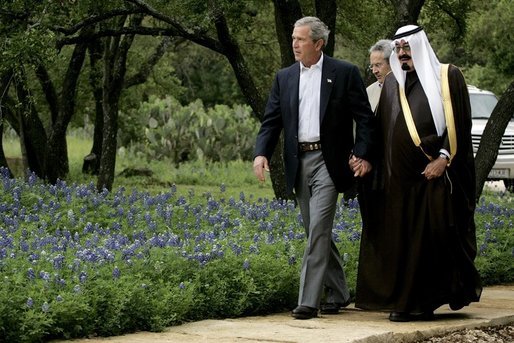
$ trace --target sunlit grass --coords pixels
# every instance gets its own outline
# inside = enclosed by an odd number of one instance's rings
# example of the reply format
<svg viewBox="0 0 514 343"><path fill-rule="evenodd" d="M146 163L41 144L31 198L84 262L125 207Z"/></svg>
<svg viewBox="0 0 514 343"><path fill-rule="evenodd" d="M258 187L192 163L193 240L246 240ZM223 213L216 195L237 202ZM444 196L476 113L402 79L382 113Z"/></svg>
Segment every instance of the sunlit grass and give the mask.
<svg viewBox="0 0 514 343"><path fill-rule="evenodd" d="M238 197L241 192L256 198L265 198L272 199L274 195L271 182L269 178L262 184L258 182L253 174L251 161L236 161L225 163L213 163L193 162L181 164L178 168L168 161L159 160L150 162L123 149L119 149L116 159L115 178L113 188L123 187L130 189L144 190L154 194L167 190L171 185L176 185L178 194L187 194L192 188L197 194L208 193L215 195L220 195L220 187L225 186L225 196ZM82 173L83 160L85 156L89 154L92 146L92 141L81 134L72 134L67 137L68 155L70 171L66 182L87 184L92 182L96 185L96 177ZM21 151L19 140L13 137L4 138L3 144L6 157L12 159L21 159ZM152 176L141 176L125 177L120 175L125 169L147 169L151 171ZM23 176L23 169L15 167L13 171L17 177Z"/></svg>

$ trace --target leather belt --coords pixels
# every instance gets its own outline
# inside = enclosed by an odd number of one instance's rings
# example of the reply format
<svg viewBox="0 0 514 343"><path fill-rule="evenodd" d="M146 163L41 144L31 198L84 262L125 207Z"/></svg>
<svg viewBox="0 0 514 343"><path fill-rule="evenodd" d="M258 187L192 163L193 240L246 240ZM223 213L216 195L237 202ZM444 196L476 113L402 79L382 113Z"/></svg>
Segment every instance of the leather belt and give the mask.
<svg viewBox="0 0 514 343"><path fill-rule="evenodd" d="M301 152L305 152L319 150L321 149L321 144L318 140L318 142L300 142L299 145L299 151Z"/></svg>

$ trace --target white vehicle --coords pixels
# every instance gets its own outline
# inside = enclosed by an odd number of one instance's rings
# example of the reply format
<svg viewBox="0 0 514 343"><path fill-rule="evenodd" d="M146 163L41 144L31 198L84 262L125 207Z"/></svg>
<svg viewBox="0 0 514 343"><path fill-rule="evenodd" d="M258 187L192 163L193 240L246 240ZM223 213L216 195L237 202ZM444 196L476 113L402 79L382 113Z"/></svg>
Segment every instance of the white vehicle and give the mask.
<svg viewBox="0 0 514 343"><path fill-rule="evenodd" d="M488 180L503 180L506 189L513 193L514 189L514 120L511 118L503 136L495 163L488 176ZM468 86L472 113L472 138L474 153L477 151L483 131L492 112L498 101L493 92L479 89L474 86Z"/></svg>

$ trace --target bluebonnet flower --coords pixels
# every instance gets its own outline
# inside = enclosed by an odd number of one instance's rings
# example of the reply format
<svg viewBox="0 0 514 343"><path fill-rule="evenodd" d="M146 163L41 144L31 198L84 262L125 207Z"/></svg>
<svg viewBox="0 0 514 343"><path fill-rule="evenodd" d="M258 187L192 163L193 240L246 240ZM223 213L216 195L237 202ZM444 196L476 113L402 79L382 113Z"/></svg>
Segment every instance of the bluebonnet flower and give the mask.
<svg viewBox="0 0 514 343"><path fill-rule="evenodd" d="M222 194L223 193L226 191L226 186L223 182L220 186L220 190Z"/></svg>
<svg viewBox="0 0 514 343"><path fill-rule="evenodd" d="M245 259L243 263L243 268L244 270L248 270L250 267L250 261L249 263L248 259Z"/></svg>
<svg viewBox="0 0 514 343"><path fill-rule="evenodd" d="M60 254L58 254L58 255L54 257L53 262L54 269L61 269L63 265L64 260L64 256Z"/></svg>
<svg viewBox="0 0 514 343"><path fill-rule="evenodd" d="M40 271L39 276L42 279L46 281L49 281L50 279L50 273L44 271Z"/></svg>
<svg viewBox="0 0 514 343"><path fill-rule="evenodd" d="M181 282L179 285L179 289L185 289L186 286L185 286L184 282Z"/></svg>
<svg viewBox="0 0 514 343"><path fill-rule="evenodd" d="M33 306L33 299L30 297L29 297L26 302L26 306L29 308L32 308Z"/></svg>
<svg viewBox="0 0 514 343"><path fill-rule="evenodd" d="M116 265L113 270L112 275L114 279L118 279L119 278L121 273L118 267Z"/></svg>
<svg viewBox="0 0 514 343"><path fill-rule="evenodd" d="M79 293L81 292L81 288L80 285L75 285L73 288L73 292L75 293Z"/></svg>
<svg viewBox="0 0 514 343"><path fill-rule="evenodd" d="M87 273L85 271L81 271L81 273L79 275L79 280L81 283L85 283L87 279Z"/></svg>
<svg viewBox="0 0 514 343"><path fill-rule="evenodd" d="M46 302L44 302L42 306L42 311L46 313L47 312L50 310L50 305Z"/></svg>
<svg viewBox="0 0 514 343"><path fill-rule="evenodd" d="M31 280L35 279L36 276L34 270L32 268L28 268L27 275L27 277Z"/></svg>
<svg viewBox="0 0 514 343"><path fill-rule="evenodd" d="M58 302L62 302L63 300L62 296L61 295L57 295L56 300Z"/></svg>
<svg viewBox="0 0 514 343"><path fill-rule="evenodd" d="M35 173L31 171L27 179L27 183L29 187L33 187L36 183L37 181L37 177Z"/></svg>
<svg viewBox="0 0 514 343"><path fill-rule="evenodd" d="M242 252L243 251L242 247L234 243L231 243L231 247L236 256L239 256Z"/></svg>
<svg viewBox="0 0 514 343"><path fill-rule="evenodd" d="M60 287L62 287L66 286L66 283L65 279L61 278L57 276L56 275L55 281L56 285Z"/></svg>

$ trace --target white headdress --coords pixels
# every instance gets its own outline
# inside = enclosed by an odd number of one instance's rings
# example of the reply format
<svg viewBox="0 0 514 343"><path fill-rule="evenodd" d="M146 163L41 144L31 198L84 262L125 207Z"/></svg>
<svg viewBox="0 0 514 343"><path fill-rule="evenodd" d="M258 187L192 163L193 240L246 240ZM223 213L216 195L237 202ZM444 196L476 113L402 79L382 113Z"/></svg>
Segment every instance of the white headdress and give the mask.
<svg viewBox="0 0 514 343"><path fill-rule="evenodd" d="M402 70L398 57L394 48L402 40L408 43L411 49L410 54L421 84L427 97L437 132L440 137L442 135L446 127L442 101L440 71L441 65L432 48L425 33L421 27L414 25L407 25L398 29L392 41L393 51L391 55L390 62L391 68L401 88L405 88L406 71Z"/></svg>

